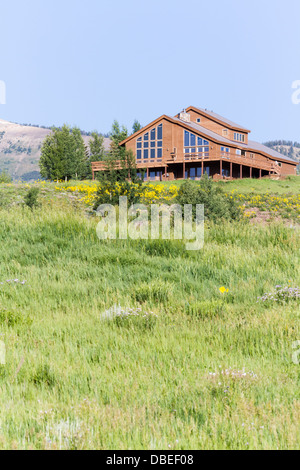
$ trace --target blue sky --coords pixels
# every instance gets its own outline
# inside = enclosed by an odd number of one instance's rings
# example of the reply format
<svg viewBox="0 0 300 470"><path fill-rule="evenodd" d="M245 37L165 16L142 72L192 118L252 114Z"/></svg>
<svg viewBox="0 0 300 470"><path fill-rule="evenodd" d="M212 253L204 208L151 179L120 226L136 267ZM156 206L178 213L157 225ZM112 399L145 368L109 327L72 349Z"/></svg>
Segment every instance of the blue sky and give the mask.
<svg viewBox="0 0 300 470"><path fill-rule="evenodd" d="M50 0L2 0L0 6L0 80L5 81L7 89L7 104L0 106L0 118L21 123L36 123L42 125L60 125L65 122L89 130L108 132L114 119L130 128L135 118L145 125L162 114L173 115L191 104L212 110L253 130L252 138L259 141L278 139L300 140L300 105L292 104L292 83L300 78L300 0L188 0L153 0L149 2L133 0Z"/></svg>

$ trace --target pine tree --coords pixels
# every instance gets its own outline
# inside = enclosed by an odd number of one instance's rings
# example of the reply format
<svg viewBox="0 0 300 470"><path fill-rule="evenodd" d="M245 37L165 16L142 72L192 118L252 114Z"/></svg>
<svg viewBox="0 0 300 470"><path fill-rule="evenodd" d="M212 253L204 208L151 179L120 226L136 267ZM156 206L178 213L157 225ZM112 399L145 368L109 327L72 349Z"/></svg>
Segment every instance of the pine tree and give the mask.
<svg viewBox="0 0 300 470"><path fill-rule="evenodd" d="M88 173L88 164L89 162L84 142L80 130L77 128L71 129L65 124L61 129L57 128L52 128L52 133L45 138L42 146L40 162L40 170L42 177L52 180L59 180L82 179L86 177Z"/></svg>
<svg viewBox="0 0 300 470"><path fill-rule="evenodd" d="M104 139L102 135L98 134L97 132L93 132L91 136L92 137L89 142L89 144L91 159L93 162L102 161L105 155L104 143Z"/></svg>
<svg viewBox="0 0 300 470"><path fill-rule="evenodd" d="M136 122L134 122L132 130L133 130L133 134L134 134L140 130L142 129L142 127L140 123L136 120L134 121Z"/></svg>

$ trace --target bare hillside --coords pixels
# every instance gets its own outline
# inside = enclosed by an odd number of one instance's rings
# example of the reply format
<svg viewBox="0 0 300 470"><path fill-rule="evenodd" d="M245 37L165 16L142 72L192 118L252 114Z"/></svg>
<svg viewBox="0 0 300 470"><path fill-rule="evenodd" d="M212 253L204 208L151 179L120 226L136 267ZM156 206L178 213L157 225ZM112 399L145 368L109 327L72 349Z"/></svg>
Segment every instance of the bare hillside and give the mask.
<svg viewBox="0 0 300 470"><path fill-rule="evenodd" d="M0 170L7 170L15 180L21 179L26 181L39 178L39 166L38 164L41 152L41 147L44 139L51 131L48 129L30 126L24 126L5 121L0 119ZM107 151L110 145L110 139L105 139L104 144ZM88 144L90 137L83 136L85 143Z"/></svg>

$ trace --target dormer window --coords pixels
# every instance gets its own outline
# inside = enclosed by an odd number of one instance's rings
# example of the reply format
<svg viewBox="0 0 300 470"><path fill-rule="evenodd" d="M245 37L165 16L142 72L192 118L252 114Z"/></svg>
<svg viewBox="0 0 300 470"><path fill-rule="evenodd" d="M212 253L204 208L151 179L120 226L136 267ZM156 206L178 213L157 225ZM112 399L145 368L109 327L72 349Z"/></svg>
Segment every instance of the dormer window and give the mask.
<svg viewBox="0 0 300 470"><path fill-rule="evenodd" d="M243 134L238 133L234 133L234 140L239 142L243 142L244 144L245 140L245 135Z"/></svg>

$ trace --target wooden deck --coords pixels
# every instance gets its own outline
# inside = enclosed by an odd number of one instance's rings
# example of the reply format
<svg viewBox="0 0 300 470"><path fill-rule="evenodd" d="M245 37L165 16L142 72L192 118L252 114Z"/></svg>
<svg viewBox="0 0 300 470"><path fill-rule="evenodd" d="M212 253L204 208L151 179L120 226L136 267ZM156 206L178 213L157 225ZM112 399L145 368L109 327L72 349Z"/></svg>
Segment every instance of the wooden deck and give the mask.
<svg viewBox="0 0 300 470"><path fill-rule="evenodd" d="M203 169L210 162L220 162L220 175L222 175L222 171L224 167L224 163L228 163L230 170L230 178L232 178L233 165L238 165L242 176L242 168L246 167L250 168L250 178L252 174L252 169L259 169L261 178L262 171L268 172L271 175L276 175L280 176L281 172L280 166L275 162L271 160L268 161L264 158L255 155L251 158L247 156L239 156L235 154L225 153L225 152L218 155L210 153L209 155L191 154L174 155L172 158L165 161L150 160L137 163L137 168L147 170L154 169L161 169L166 177L170 165L175 166L182 167L182 171L184 176L186 166L192 163L201 164ZM104 171L105 167L104 162L93 162L92 164L93 178L97 172Z"/></svg>

